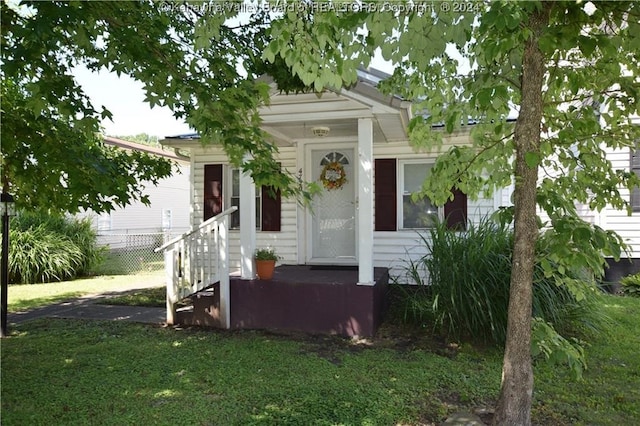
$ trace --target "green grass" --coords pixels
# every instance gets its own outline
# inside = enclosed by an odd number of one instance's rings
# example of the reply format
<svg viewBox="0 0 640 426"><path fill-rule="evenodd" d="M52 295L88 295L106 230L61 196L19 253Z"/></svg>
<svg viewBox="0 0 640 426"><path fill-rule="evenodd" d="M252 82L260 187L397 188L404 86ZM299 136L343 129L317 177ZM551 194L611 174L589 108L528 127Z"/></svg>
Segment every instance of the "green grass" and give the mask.
<svg viewBox="0 0 640 426"><path fill-rule="evenodd" d="M499 390L502 356L500 351L463 344L456 350L430 340L423 331L386 323L376 339L363 345L332 337L308 336L289 337L268 333L163 328L126 323L50 319L24 323L12 328L12 336L2 341L2 407L3 425L30 424L216 424L233 425L294 424L307 425L354 424L377 425L438 423L458 407L492 406ZM536 424L585 424L606 425L635 424L640 416L640 357L636 356L640 341L640 300L635 298L606 297L606 311L613 318L611 330L586 348L589 367L580 383L571 380L570 372L544 364L535 365L536 382L533 418Z"/></svg>
<svg viewBox="0 0 640 426"><path fill-rule="evenodd" d="M166 307L166 286L158 287L143 289L127 292L121 295L98 301L97 303L102 304L115 305L132 306L155 307Z"/></svg>
<svg viewBox="0 0 640 426"><path fill-rule="evenodd" d="M164 266L164 261L162 253L155 253L152 248L141 248L139 249L117 250L108 251L104 256L104 261L94 269L94 273L101 275L127 275L135 273L147 272L163 270Z"/></svg>
<svg viewBox="0 0 640 426"><path fill-rule="evenodd" d="M8 312L17 312L32 309L86 295L109 292L121 288L125 288L134 283L157 283L159 287L164 285L164 276L162 271L151 273L140 273L133 275L99 276L83 279L53 283L16 285L10 285L8 289Z"/></svg>

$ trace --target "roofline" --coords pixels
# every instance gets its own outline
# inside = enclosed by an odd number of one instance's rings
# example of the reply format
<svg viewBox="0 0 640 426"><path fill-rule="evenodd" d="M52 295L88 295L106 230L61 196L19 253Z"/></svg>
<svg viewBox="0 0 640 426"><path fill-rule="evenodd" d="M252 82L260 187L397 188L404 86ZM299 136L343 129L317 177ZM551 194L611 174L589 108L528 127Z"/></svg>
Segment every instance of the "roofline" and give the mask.
<svg viewBox="0 0 640 426"><path fill-rule="evenodd" d="M162 157L184 164L189 164L184 158L180 158L173 150L166 150L162 147L157 147L124 140L104 135L103 140L105 144L118 147L123 149L139 151L145 153Z"/></svg>

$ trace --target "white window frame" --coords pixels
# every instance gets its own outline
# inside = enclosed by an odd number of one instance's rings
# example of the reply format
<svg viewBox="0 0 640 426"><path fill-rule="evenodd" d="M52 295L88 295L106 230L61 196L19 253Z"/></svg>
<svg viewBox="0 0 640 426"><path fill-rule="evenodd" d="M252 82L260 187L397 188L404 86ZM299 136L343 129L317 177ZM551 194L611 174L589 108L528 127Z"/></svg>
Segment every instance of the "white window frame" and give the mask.
<svg viewBox="0 0 640 426"><path fill-rule="evenodd" d="M110 213L103 213L97 216L96 229L98 233L99 234L106 231L111 231L112 229L112 218Z"/></svg>
<svg viewBox="0 0 640 426"><path fill-rule="evenodd" d="M172 213L172 209L167 208L163 208L161 214L161 225L163 232L170 231L172 228L172 221L173 217Z"/></svg>
<svg viewBox="0 0 640 426"><path fill-rule="evenodd" d="M405 166L413 164L421 164L429 166L430 168L434 166L436 160L432 159L423 158L421 159L409 159L405 160L401 159L398 160L397 177L397 229L404 231L411 231L428 229L432 227L404 227L404 207L405 185ZM436 207L438 220L442 220L444 215L444 207Z"/></svg>
<svg viewBox="0 0 640 426"><path fill-rule="evenodd" d="M236 205L238 206L238 210L231 215L230 230L240 230L239 219L240 203L239 184L238 187L238 194L234 196L233 186L234 178L234 174L237 174L239 180L241 169L232 167L228 167L227 180L228 184L226 186L228 197L222 197L227 199L225 201L226 209ZM262 208L261 187L256 185L256 226L256 230L260 231L262 222ZM238 217L238 226L233 226L233 218ZM237 198L237 205L232 202Z"/></svg>

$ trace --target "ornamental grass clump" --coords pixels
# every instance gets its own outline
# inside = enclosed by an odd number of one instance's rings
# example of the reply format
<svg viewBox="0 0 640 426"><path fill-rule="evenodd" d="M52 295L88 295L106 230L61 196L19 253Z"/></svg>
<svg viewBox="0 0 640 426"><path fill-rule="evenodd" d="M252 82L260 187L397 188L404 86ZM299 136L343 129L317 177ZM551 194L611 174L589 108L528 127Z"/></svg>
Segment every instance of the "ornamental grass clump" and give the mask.
<svg viewBox="0 0 640 426"><path fill-rule="evenodd" d="M86 275L101 262L105 249L97 246L96 234L92 227L89 219L78 219L33 212L22 212L12 220L10 233L11 249L9 253L9 280L13 283L33 283L59 281Z"/></svg>
<svg viewBox="0 0 640 426"><path fill-rule="evenodd" d="M489 219L483 219L477 224L469 224L468 230L455 232L447 228L446 223L439 223L421 235L421 243L425 245L429 254L408 264L406 273L411 279L410 284L419 284L411 291L405 307L405 318L410 321L432 326L434 330L452 338L470 337L501 344L506 340L510 280L513 243L513 231L507 226L501 225ZM573 285L585 286L582 292L585 297L579 301L566 286L557 284L562 277L546 277L537 264L534 276L532 315L550 324L558 331L597 330L602 319L598 314L598 294L594 281L581 271L565 271L564 274L574 276ZM538 252L538 259L544 254ZM585 280L578 280L583 275Z"/></svg>

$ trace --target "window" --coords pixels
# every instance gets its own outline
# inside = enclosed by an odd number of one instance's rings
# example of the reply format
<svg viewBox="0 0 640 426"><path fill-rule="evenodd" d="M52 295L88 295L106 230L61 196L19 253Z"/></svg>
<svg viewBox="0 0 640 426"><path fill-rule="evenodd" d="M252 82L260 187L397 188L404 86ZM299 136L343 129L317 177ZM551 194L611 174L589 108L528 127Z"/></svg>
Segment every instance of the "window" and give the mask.
<svg viewBox="0 0 640 426"><path fill-rule="evenodd" d="M631 155L630 164L631 172L635 173L640 178L640 148L636 149L631 151ZM640 212L640 187L637 187L632 190L630 200L631 207L634 212Z"/></svg>
<svg viewBox="0 0 640 426"><path fill-rule="evenodd" d="M166 231L171 230L172 226L172 210L170 209L163 209L162 212L162 218L161 216L162 224L162 230L166 232Z"/></svg>
<svg viewBox="0 0 640 426"><path fill-rule="evenodd" d="M112 230L111 229L111 215L108 213L104 213L100 215L99 214L97 221L97 229L98 233L99 233Z"/></svg>
<svg viewBox="0 0 640 426"><path fill-rule="evenodd" d="M229 170L221 164L205 164L204 169L204 180L202 190L202 208L203 220L207 220L223 211L223 207L228 208L233 205L239 206L239 171L236 175L236 186L233 181L234 173L225 171ZM261 187L256 193L256 198L257 220L257 228L266 231L279 232L281 228L281 192L268 187ZM236 230L239 225L239 212L235 220ZM234 193L235 186L235 198L230 195Z"/></svg>
<svg viewBox="0 0 640 426"><path fill-rule="evenodd" d="M433 226L439 218L439 210L427 197L416 201L412 200L412 194L420 190L424 181L428 175L433 164L432 163L404 162L400 164L400 189L401 199L399 203L400 207L399 215L402 229L423 229Z"/></svg>
<svg viewBox="0 0 640 426"><path fill-rule="evenodd" d="M231 177L230 206L237 206L238 208L231 216L230 229L240 229L240 169L231 169ZM256 187L255 206L256 204L256 229L261 229L261 192L260 187Z"/></svg>
<svg viewBox="0 0 640 426"><path fill-rule="evenodd" d="M424 179L428 175L431 165L425 161L399 162L394 158L375 159L374 172L374 199L375 211L374 222L376 231L396 231L399 227L409 229L410 222L419 222L410 218L413 209L422 214L427 211L435 211L428 218L436 219L442 210L448 228L454 230L465 230L467 223L467 196L460 190L452 187L452 198L445 203L442 209L437 209L427 200L419 201L420 207L411 202L410 195L412 191L411 185L419 189ZM416 177L414 183L412 175L417 171L421 178ZM404 179L406 165L410 166L407 170L408 179ZM405 226L403 226L405 216L409 216ZM407 209L405 209L405 199L407 203ZM406 186L407 194L403 193ZM398 216L403 220L397 220Z"/></svg>

